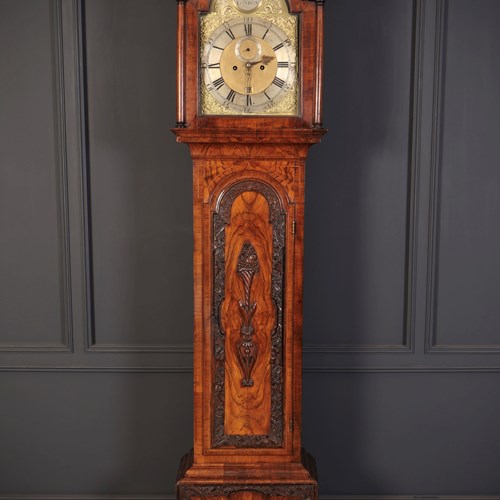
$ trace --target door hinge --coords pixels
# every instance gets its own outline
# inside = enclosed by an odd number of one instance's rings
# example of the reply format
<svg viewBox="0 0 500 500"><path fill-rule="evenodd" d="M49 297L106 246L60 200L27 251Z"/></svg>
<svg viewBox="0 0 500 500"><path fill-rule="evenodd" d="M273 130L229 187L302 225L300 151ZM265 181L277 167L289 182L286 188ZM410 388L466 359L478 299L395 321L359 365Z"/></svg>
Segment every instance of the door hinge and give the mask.
<svg viewBox="0 0 500 500"><path fill-rule="evenodd" d="M296 233L296 222L294 219L292 222L292 234L295 235Z"/></svg>
<svg viewBox="0 0 500 500"><path fill-rule="evenodd" d="M293 419L290 419L289 422L289 431L292 432L293 432L294 426L294 424Z"/></svg>

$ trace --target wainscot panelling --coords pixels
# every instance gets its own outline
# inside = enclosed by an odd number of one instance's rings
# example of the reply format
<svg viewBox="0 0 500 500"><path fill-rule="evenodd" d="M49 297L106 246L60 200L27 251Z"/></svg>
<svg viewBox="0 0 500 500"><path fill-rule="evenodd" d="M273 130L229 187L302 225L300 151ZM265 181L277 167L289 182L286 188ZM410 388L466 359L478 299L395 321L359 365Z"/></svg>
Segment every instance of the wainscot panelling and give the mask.
<svg viewBox="0 0 500 500"><path fill-rule="evenodd" d="M3 145L2 156L2 190L0 219L3 229L1 294L0 371L53 371L184 372L192 367L191 172L188 152L176 146L169 129L173 122L167 118L175 115L175 77L170 70L175 62L175 38L175 8L172 15L169 2L151 2L143 17L144 42L135 48L135 58L125 60L150 70L136 73L136 81L151 77L129 91L141 95L130 108L129 122L143 121L129 129L138 136L115 137L112 149L122 149L128 166L128 178L136 174L146 180L138 181L140 200L130 199L142 218L124 226L130 230L122 249L112 245L104 251L104 258L120 263L134 253L128 275L123 279L133 287L119 291L118 298L107 299L109 275L99 274L97 282L97 306L108 315L116 312L117 323L132 319L126 309L106 311L106 300L129 307L135 320L129 323L125 331L104 330L101 342L97 342L95 323L96 290L93 228L97 227L106 245L106 229L116 235L115 226L103 227L108 214L92 219L91 152L93 125L88 119L92 89L88 90L86 15L89 3L96 7L106 4L94 27L99 31L103 23L114 24L119 40L134 8L141 12L143 5L132 1L127 4L82 2L75 0L54 0L47 2L2 2L2 36L8 38L2 46L3 61L13 66L2 79L8 106L2 108ZM107 194L100 185L101 202L123 222L123 214L117 214L113 205L120 179L110 179ZM113 100L114 90L97 76L94 83L110 101L102 112L124 105ZM143 286L140 290L154 299L138 298L137 305L127 301L135 286L135 272ZM110 52L97 47L95 63L98 67ZM127 87L130 78L119 60L121 85ZM162 104L156 109L150 97L160 95ZM137 40L128 25L129 39L127 49ZM145 64L138 55L144 51L152 54ZM153 286L148 292L143 273L148 275ZM120 53L119 43L110 43L111 50ZM116 169L104 162L103 172ZM159 66L162 78L152 78ZM23 147L29 136L31 147ZM150 192L155 194L152 201L147 200ZM12 330L11 324L24 326ZM146 112L155 118L146 120ZM18 168L25 156L24 168ZM36 120L29 114L36 110ZM145 152L139 160L139 149Z"/></svg>
<svg viewBox="0 0 500 500"><path fill-rule="evenodd" d="M303 445L316 457L322 494L351 495L380 495L385 497L409 492L413 495L444 495L458 493L493 495L500 491L500 477L497 473L498 468L500 433L500 398L492 396L491 384L494 378L498 384L498 374L480 373L401 373L396 375L389 373L326 374L308 373L303 376ZM475 425L480 418L481 426Z"/></svg>
<svg viewBox="0 0 500 500"><path fill-rule="evenodd" d="M191 169L182 148L171 148L174 138L167 137L175 86L172 70L176 65L167 63L175 56L175 18L172 14L170 2L159 0L149 2L147 9L138 1L107 2L88 0L83 5L83 35L87 144L86 185L87 213L89 312L88 347L90 351L191 353L191 334L186 340L186 331L191 331L192 273L192 218L190 206Z"/></svg>
<svg viewBox="0 0 500 500"><path fill-rule="evenodd" d="M0 499L12 492L28 495L44 494L52 498L56 495L116 495L122 492L132 495L173 495L179 456L192 446L192 378L191 374L96 373L27 373L2 373L0 381L2 408L0 415L0 433L2 445L0 452Z"/></svg>
<svg viewBox="0 0 500 500"><path fill-rule="evenodd" d="M0 142L1 158L0 183L0 222L1 246L0 271L0 351L35 352L70 351L72 347L71 285L69 263L66 145L64 122L64 104L62 50L61 1L2 1L2 21L0 34L1 83Z"/></svg>
<svg viewBox="0 0 500 500"><path fill-rule="evenodd" d="M341 125L325 138L321 147L330 151L330 155L322 155L319 148L312 152L311 160L316 176L309 175L307 200L304 328L308 333L305 353L407 352L413 349L416 204L416 189L418 178L418 147L422 38L423 27L422 2L399 1L365 2L362 9L352 2L335 2L326 11L332 27L332 42L326 62L326 75L332 75L332 82L327 81L325 99L326 116L334 116ZM312 288L321 288L322 294L307 295Z"/></svg>
<svg viewBox="0 0 500 500"><path fill-rule="evenodd" d="M429 351L445 353L485 353L500 352L500 338L498 326L500 322L500 258L500 232L494 228L494 221L500 220L500 144L498 139L500 135L500 61L498 57L500 9L499 3L493 0L476 3L462 0L446 1L437 2L435 58L435 85L431 198L431 259L429 267L429 295L426 345Z"/></svg>

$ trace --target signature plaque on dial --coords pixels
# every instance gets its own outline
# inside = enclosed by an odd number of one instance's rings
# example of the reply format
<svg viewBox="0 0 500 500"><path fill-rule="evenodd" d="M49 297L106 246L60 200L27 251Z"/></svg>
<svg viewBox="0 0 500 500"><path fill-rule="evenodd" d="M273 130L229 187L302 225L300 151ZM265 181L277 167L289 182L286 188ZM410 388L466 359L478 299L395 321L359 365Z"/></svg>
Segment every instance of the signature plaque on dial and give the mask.
<svg viewBox="0 0 500 500"><path fill-rule="evenodd" d="M238 9L243 12L252 12L257 9L259 8L262 3L262 0L233 0L236 7Z"/></svg>

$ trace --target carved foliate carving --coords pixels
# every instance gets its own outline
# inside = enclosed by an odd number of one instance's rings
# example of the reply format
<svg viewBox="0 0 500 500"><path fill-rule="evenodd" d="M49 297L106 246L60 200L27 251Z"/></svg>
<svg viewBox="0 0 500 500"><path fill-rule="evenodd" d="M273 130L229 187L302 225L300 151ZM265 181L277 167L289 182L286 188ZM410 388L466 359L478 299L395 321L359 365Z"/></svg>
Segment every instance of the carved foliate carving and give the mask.
<svg viewBox="0 0 500 500"><path fill-rule="evenodd" d="M254 382L251 377L251 372L257 358L258 348L253 341L253 337L254 329L252 325L252 320L255 313L257 304L251 301L250 293L254 276L259 270L259 263L257 254L254 248L250 242L245 242L238 259L237 273L242 279L244 286L244 299L239 301L240 314L242 318L241 335L241 339L238 343L237 348L238 359L243 370L244 376L241 382L242 386L247 387L253 386Z"/></svg>
<svg viewBox="0 0 500 500"><path fill-rule="evenodd" d="M284 408L283 387L283 318L284 294L285 232L286 216L277 192L265 182L253 179L248 179L233 184L221 195L213 215L213 308L212 319L214 372L213 387L213 421L212 444L215 447L231 446L252 448L279 447L283 445ZM272 226L272 263L271 292L275 313L274 326L271 335L270 365L271 399L270 432L265 435L246 435L226 434L224 426L225 414L225 335L221 323L221 309L225 296L226 268L225 254L226 226L230 224L231 208L235 199L244 192L257 192L265 198L269 207L269 222ZM254 248L249 243L243 246L240 256L237 271L244 283L245 297L240 303L240 313L245 315L241 329L242 343L248 340L249 352L242 351L245 356L239 358L244 374L243 385L252 386L250 374L257 354L257 346L253 345L251 320L255 311L250 299L252 281L259 267L257 256Z"/></svg>
<svg viewBox="0 0 500 500"><path fill-rule="evenodd" d="M252 484L212 484L214 485L199 486L195 485L183 486L179 488L179 496L181 500L189 500L193 497L228 497L232 494L245 491L258 493L270 497L298 497L307 500L312 500L315 496L315 486L308 484L268 484L264 485Z"/></svg>

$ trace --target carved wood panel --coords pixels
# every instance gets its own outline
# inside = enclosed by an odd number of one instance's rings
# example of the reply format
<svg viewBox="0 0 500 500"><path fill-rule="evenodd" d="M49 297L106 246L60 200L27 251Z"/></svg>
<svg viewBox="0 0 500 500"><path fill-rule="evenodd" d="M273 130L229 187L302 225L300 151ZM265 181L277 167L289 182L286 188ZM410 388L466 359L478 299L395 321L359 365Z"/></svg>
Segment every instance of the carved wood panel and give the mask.
<svg viewBox="0 0 500 500"><path fill-rule="evenodd" d="M214 358L213 403L214 408L212 442L213 447L233 446L246 447L281 447L283 442L283 324L285 241L286 215L277 192L265 182L254 179L246 179L232 185L221 194L213 216L213 354Z"/></svg>
<svg viewBox="0 0 500 500"><path fill-rule="evenodd" d="M310 500L315 497L315 486L308 484L215 484L207 486L196 486L192 485L179 488L179 498L182 500L191 500L196 498L208 500L223 499L241 500L274 499L297 499Z"/></svg>

